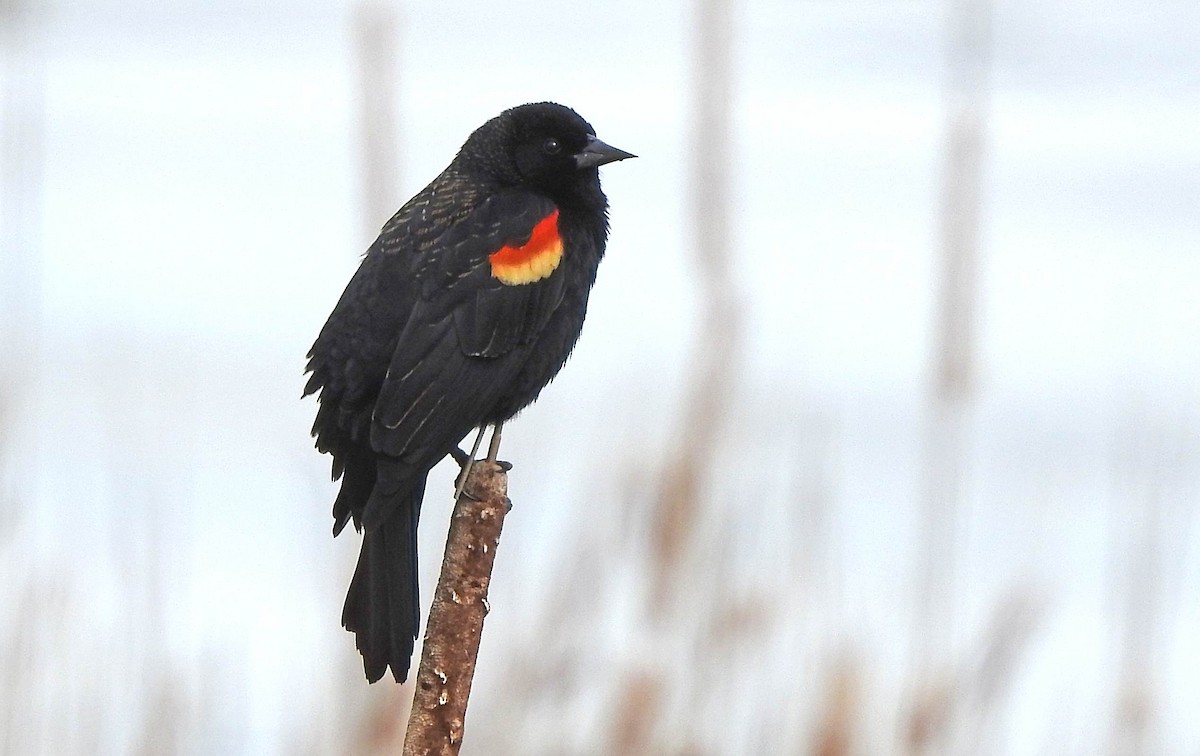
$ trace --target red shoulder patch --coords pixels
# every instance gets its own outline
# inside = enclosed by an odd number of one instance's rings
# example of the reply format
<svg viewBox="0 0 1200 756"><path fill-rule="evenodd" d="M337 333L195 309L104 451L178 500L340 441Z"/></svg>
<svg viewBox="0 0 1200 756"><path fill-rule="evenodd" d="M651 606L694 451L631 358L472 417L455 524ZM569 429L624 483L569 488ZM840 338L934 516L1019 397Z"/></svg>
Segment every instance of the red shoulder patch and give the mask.
<svg viewBox="0 0 1200 756"><path fill-rule="evenodd" d="M559 211L555 209L535 225L528 241L519 247L505 246L489 256L492 275L503 283L510 285L519 285L532 283L547 277L557 268L561 260L563 247L557 224Z"/></svg>

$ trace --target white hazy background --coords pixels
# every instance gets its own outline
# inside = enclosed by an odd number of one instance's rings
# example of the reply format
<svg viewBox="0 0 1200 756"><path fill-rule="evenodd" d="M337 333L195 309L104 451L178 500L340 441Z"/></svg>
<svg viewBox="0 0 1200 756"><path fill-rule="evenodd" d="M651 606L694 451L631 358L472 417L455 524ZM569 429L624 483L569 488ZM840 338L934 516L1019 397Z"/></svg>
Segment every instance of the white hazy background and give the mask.
<svg viewBox="0 0 1200 756"><path fill-rule="evenodd" d="M0 19L0 753L368 753L397 749L412 689L364 682L352 637L337 624L359 537L330 538L334 486L308 435L315 403L299 400L304 355L380 224L448 162L470 130L508 106L547 98L576 107L607 141L642 157L602 169L613 229L581 343L560 378L504 433L514 507L501 543L463 752L473 754L753 754L778 753L1179 754L1200 752L1200 101L1200 4L1180 2L935 2L517 3L4 2ZM421 523L423 599L430 597L448 521L453 470L443 464L432 477ZM702 57L701 8L714 12L728 58ZM965 227L968 265L949 277L947 237ZM697 218L728 222L714 258ZM697 186L706 157L729 183ZM947 385L937 379L960 358L970 371ZM964 48L954 41L963 25L986 32ZM954 157L956 123L976 150ZM697 120L706 96L717 121Z"/></svg>

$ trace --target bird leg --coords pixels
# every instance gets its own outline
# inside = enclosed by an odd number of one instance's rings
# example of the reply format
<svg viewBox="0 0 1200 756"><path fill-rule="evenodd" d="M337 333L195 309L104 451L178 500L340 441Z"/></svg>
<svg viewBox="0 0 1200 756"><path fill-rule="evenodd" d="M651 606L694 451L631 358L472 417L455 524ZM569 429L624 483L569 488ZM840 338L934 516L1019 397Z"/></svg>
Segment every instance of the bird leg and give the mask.
<svg viewBox="0 0 1200 756"><path fill-rule="evenodd" d="M503 426L503 422L499 422L494 425L493 432L489 446L487 461L494 464L497 464L497 457L501 439L501 435Z"/></svg>
<svg viewBox="0 0 1200 756"><path fill-rule="evenodd" d="M459 462L462 467L461 473L458 479L454 497L456 501L462 496L472 467L483 438L486 429L486 425L481 425L473 445L471 452L466 458L465 462L460 460ZM456 454L455 459L459 459Z"/></svg>
<svg viewBox="0 0 1200 756"><path fill-rule="evenodd" d="M494 426L493 435L489 445L488 461L495 464L502 470L507 473L514 466L509 462L497 459L503 423L500 423Z"/></svg>

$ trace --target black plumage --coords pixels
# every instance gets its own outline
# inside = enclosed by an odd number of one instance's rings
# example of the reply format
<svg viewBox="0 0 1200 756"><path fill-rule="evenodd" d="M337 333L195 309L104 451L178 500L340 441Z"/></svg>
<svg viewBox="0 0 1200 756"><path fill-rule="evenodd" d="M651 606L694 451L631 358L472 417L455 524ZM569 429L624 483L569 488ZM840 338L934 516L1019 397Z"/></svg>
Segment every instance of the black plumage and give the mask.
<svg viewBox="0 0 1200 756"><path fill-rule="evenodd" d="M355 634L367 677L373 683L390 667L397 682L406 679L419 622L416 531L427 473L474 428L504 422L532 402L563 366L578 339L608 233L607 202L599 184L598 165L633 156L600 142L587 122L570 109L550 102L511 108L474 131L447 169L392 216L368 251L309 353L307 394L320 392L314 431L317 449L333 455L333 477L342 481L333 509L335 536L351 521L364 533L361 553L343 610L342 625ZM504 267L507 253L520 270ZM532 268L519 268L525 259L535 260Z"/></svg>

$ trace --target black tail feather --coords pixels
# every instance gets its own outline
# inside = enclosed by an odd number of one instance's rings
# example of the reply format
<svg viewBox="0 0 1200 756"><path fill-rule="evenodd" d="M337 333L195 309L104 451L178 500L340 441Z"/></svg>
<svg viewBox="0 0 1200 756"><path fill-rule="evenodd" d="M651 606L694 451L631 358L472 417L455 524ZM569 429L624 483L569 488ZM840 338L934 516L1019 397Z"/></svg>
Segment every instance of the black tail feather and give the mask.
<svg viewBox="0 0 1200 756"><path fill-rule="evenodd" d="M381 679L390 665L395 681L404 682L407 678L415 642L420 630L420 615L416 533L424 485L423 479L415 491L400 494L408 500L399 503L383 523L365 531L359 559L345 602L342 619L343 626L356 634L356 644L363 657L365 676L371 684Z"/></svg>
<svg viewBox="0 0 1200 756"><path fill-rule="evenodd" d="M370 449L353 449L340 458L345 460L343 477L340 489L334 504L333 511L334 522L333 533L336 538L353 515L361 512L371 495L376 479L376 456Z"/></svg>

